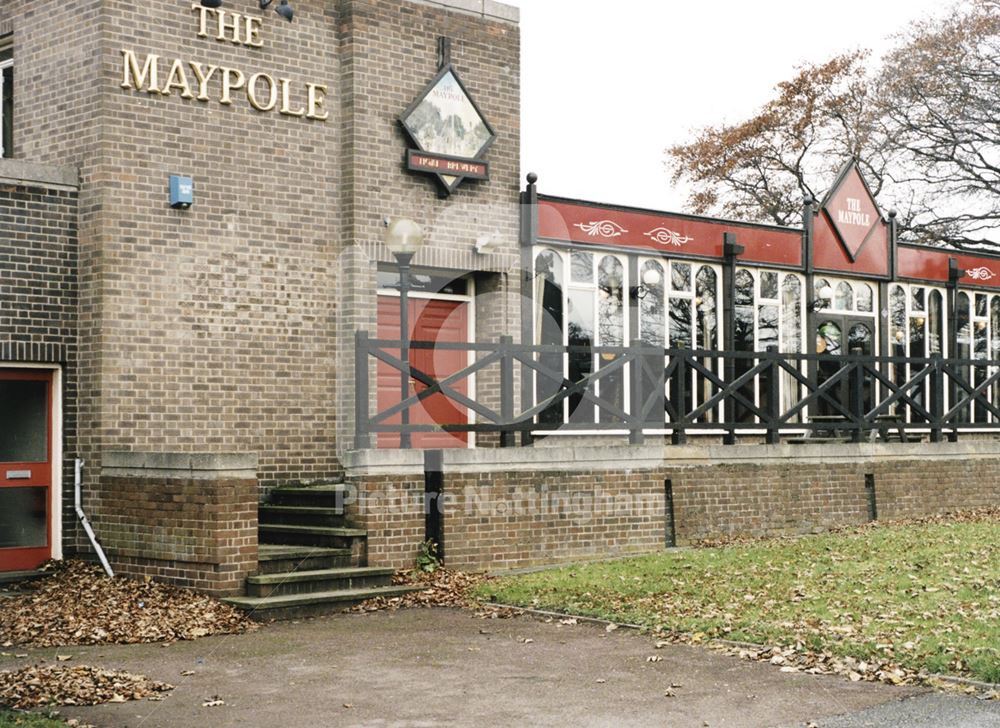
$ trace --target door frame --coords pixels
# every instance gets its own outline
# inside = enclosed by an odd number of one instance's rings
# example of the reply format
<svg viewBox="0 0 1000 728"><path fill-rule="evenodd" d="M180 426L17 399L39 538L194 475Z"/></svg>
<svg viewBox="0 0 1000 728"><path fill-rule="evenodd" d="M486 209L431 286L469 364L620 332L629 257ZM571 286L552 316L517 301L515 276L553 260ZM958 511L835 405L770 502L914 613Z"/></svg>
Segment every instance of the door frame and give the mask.
<svg viewBox="0 0 1000 728"><path fill-rule="evenodd" d="M59 560L63 559L63 515L62 511L63 499L63 370L61 365L19 362L8 362L0 361L0 369L11 370L39 370L51 372L51 396L49 418L51 445L50 459L52 467L49 507L49 559Z"/></svg>
<svg viewBox="0 0 1000 728"><path fill-rule="evenodd" d="M467 294L450 294L408 290L408 299L435 300L467 303L467 340L470 344L475 342L476 323L476 311L475 300L476 292L474 275L456 276L467 282ZM398 289L376 288L376 304L378 297L383 296L397 298L401 295ZM474 399L476 390L476 372L467 378L469 389L469 396ZM476 446L476 432L468 432L468 448L473 450ZM475 351L468 351L466 366L472 366L475 362ZM469 424L475 424L475 413L469 408L467 419Z"/></svg>

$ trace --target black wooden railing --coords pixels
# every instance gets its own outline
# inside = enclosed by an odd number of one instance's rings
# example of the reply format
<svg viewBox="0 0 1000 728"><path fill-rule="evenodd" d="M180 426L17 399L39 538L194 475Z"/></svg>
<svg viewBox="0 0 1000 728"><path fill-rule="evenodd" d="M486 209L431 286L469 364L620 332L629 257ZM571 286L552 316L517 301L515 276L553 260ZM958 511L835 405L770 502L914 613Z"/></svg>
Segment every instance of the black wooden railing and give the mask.
<svg viewBox="0 0 1000 728"><path fill-rule="evenodd" d="M625 347L515 344L510 336L493 343L411 342L410 378L416 390L400 401L398 388L390 393L392 404L372 413L371 360L390 370L395 384L407 367L399 357L400 341L370 339L365 331L356 334L356 448L373 447L372 434L408 432L499 433L501 446L530 442L532 434L550 431L627 431L635 444L651 431L670 435L674 443L684 443L690 433L715 433L732 443L738 435L759 434L772 444L784 438L795 441L864 440L876 437L956 439L961 431L1000 429L1000 360L891 357L856 354L840 355L673 349L636 345ZM443 422L398 421L403 410L412 412L431 397L444 397L469 419ZM426 352L464 352L472 362L462 369L440 377L413 364Z"/></svg>

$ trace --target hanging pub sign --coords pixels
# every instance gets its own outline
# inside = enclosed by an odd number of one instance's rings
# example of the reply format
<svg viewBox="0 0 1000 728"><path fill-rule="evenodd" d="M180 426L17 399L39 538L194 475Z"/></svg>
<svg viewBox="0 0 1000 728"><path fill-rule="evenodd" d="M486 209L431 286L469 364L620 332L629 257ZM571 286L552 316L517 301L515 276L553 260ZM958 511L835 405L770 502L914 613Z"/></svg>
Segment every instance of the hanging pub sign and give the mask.
<svg viewBox="0 0 1000 728"><path fill-rule="evenodd" d="M465 179L489 180L489 163L482 158L497 138L494 130L469 94L450 61L450 40L442 38L440 42L440 71L418 97L398 118L416 147L407 151L407 168L413 171L437 175L441 186L441 197L449 196Z"/></svg>
<svg viewBox="0 0 1000 728"><path fill-rule="evenodd" d="M876 229L883 221L875 200L855 161L850 161L841 171L822 205L822 209L842 246L852 262L856 261L863 246L869 241Z"/></svg>

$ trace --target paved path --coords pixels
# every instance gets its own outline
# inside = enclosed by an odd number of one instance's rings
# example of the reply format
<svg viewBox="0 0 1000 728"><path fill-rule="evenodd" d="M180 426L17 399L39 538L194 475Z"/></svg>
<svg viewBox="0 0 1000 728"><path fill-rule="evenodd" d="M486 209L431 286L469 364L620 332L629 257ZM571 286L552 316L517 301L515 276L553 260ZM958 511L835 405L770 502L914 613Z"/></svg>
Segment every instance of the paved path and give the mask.
<svg viewBox="0 0 1000 728"><path fill-rule="evenodd" d="M164 647L153 645L74 648L31 651L31 659L71 653L75 662L128 669L178 686L164 702L137 702L63 711L105 728L336 727L418 728L435 726L518 727L525 726L651 726L675 728L804 726L812 720L821 728L861 726L944 726L956 728L997 726L1000 705L824 676L783 673L769 665L743 661L696 647L677 645L656 651L652 639L622 629L609 634L596 625L564 626L528 618L485 620L454 610L406 610L401 612L338 616L302 622L271 625L256 634L206 639ZM226 705L204 708L201 703L218 694ZM25 665L25 660L0 660L0 669ZM663 695L673 682L675 698ZM935 720L935 710L948 719ZM663 661L646 662L654 654Z"/></svg>

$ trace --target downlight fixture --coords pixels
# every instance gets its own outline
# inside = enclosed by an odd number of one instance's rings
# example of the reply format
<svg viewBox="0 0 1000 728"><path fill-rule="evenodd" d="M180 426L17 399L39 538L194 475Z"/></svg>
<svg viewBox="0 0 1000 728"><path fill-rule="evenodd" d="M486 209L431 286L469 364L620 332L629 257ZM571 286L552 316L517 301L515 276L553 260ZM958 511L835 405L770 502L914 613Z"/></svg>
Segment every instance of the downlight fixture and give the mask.
<svg viewBox="0 0 1000 728"><path fill-rule="evenodd" d="M275 12L290 22L293 20L294 12L292 8L289 4L288 0L280 0L279 5L275 8Z"/></svg>

